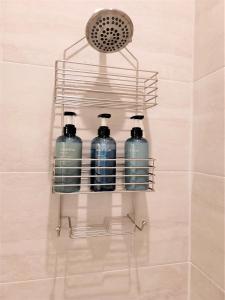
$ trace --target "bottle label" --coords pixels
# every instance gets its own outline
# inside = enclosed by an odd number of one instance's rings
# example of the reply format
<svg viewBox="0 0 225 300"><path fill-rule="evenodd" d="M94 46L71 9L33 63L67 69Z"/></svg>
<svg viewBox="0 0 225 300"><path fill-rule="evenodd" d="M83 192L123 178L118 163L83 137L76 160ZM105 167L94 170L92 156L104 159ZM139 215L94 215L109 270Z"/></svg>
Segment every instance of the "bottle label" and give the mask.
<svg viewBox="0 0 225 300"><path fill-rule="evenodd" d="M81 144L74 144L58 143L60 144L56 144L56 157L73 158L81 158L82 147Z"/></svg>
<svg viewBox="0 0 225 300"><path fill-rule="evenodd" d="M109 176L111 175L115 175L116 173L116 149L109 148L104 146L102 147L96 147L92 148L91 153L91 158L93 159L91 162L91 175L93 175L91 182L96 184L100 184L99 188L100 188L102 184L107 183L107 184L111 184L115 183L115 176Z"/></svg>

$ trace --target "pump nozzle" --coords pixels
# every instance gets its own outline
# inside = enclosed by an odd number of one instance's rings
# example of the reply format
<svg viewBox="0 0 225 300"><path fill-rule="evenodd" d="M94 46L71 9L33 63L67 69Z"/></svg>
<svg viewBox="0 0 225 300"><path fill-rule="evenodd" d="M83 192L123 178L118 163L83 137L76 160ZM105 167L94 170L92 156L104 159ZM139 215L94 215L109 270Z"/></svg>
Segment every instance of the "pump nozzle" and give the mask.
<svg viewBox="0 0 225 300"><path fill-rule="evenodd" d="M64 116L75 116L78 115L74 112L69 111L65 111L64 114Z"/></svg>
<svg viewBox="0 0 225 300"><path fill-rule="evenodd" d="M130 118L131 119L135 119L140 120L144 119L144 115L135 115Z"/></svg>
<svg viewBox="0 0 225 300"><path fill-rule="evenodd" d="M105 113L101 114L100 115L99 113L98 118L101 118L101 126L107 126L107 124L106 119L107 119L111 118L111 114Z"/></svg>
<svg viewBox="0 0 225 300"><path fill-rule="evenodd" d="M64 124L74 124L74 118L77 114L75 112L69 111L65 111L64 114L65 118L64 119Z"/></svg>
<svg viewBox="0 0 225 300"><path fill-rule="evenodd" d="M98 130L98 135L101 137L109 137L110 133L110 130L107 125L106 119L107 119L111 118L111 114L105 113L101 114L100 115L99 113L98 118L101 118L101 125Z"/></svg>
<svg viewBox="0 0 225 300"><path fill-rule="evenodd" d="M72 137L75 136L76 132L76 127L74 125L74 118L77 114L74 112L69 111L65 111L64 114L64 124L65 124L64 128L63 132L64 130L64 135L70 137L68 136Z"/></svg>
<svg viewBox="0 0 225 300"><path fill-rule="evenodd" d="M136 125L132 128L131 132L131 136L135 138L142 138L143 134L143 132L140 126L140 121L144 119L144 115L135 115L130 118L131 119L133 119L135 123L134 125Z"/></svg>
<svg viewBox="0 0 225 300"><path fill-rule="evenodd" d="M98 117L101 118L111 118L111 114L105 113L101 114L99 114Z"/></svg>

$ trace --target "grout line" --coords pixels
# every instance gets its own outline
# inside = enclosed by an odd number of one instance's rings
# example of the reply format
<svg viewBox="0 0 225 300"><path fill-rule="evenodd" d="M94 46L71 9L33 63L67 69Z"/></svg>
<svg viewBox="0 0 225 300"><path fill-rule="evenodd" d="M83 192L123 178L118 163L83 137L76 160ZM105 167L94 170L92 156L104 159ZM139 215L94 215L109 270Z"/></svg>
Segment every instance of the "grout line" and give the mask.
<svg viewBox="0 0 225 300"><path fill-rule="evenodd" d="M46 65L30 63L20 62L15 61L3 60L2 63L5 64L12 64L21 65L33 67L37 67L46 68L50 70L50 68L53 72L54 70L54 65L56 58L53 62L53 63L52 67L51 65Z"/></svg>
<svg viewBox="0 0 225 300"><path fill-rule="evenodd" d="M188 269L188 286L187 299L190 300L191 298L191 264L192 244L192 188L193 168L193 115L194 109L193 111L194 99L194 83L192 83L191 88L191 95L190 116L190 131L189 152L189 156L190 154L189 161L189 170L190 168L189 177L189 213L188 234L188 262L189 260Z"/></svg>
<svg viewBox="0 0 225 300"><path fill-rule="evenodd" d="M159 83L161 81L171 82L180 83L187 84L191 84L192 82L191 78L190 80L184 80L172 79L164 77L160 77L159 79Z"/></svg>
<svg viewBox="0 0 225 300"><path fill-rule="evenodd" d="M51 174L51 171L0 171L0 174L24 174L22 173L27 174ZM166 170L160 169L162 170L157 170L157 169L156 167L156 172L159 173L188 173L191 171L189 170Z"/></svg>
<svg viewBox="0 0 225 300"><path fill-rule="evenodd" d="M189 262L191 262L191 230L192 216L191 211L192 213L192 188L193 170L193 102L194 98L193 89L193 83L192 85L192 94L191 99L190 118L190 135L189 150L190 154L189 161L189 170L190 168L189 177L189 253Z"/></svg>
<svg viewBox="0 0 225 300"><path fill-rule="evenodd" d="M225 293L225 290L221 287L210 277L199 267L195 264L193 263L191 263L192 267L194 268L201 273L202 277L203 276L213 285L219 290L223 293Z"/></svg>
<svg viewBox="0 0 225 300"><path fill-rule="evenodd" d="M206 176L211 177L221 178L219 179L224 178L225 178L225 176L223 175L218 175L211 173L213 174L201 172L195 171L193 171L193 174Z"/></svg>
<svg viewBox="0 0 225 300"><path fill-rule="evenodd" d="M0 171L0 174L24 174L22 173L27 174L49 174L52 172L48 171L11 171L13 172L9 171Z"/></svg>
<svg viewBox="0 0 225 300"><path fill-rule="evenodd" d="M192 289L191 284L191 265L192 265L190 261L188 264L188 276L187 291L187 300L191 300L191 287Z"/></svg>
<svg viewBox="0 0 225 300"><path fill-rule="evenodd" d="M54 70L54 63L57 59L57 58L53 61L53 65L37 64L31 63L19 62L17 61L3 60L0 62L7 64L14 64L27 66L36 67L41 67L50 69ZM159 77L160 82L161 81L174 82L188 84L192 83L191 79L189 80L184 80L172 79L164 77Z"/></svg>
<svg viewBox="0 0 225 300"><path fill-rule="evenodd" d="M3 285L21 284L26 283L42 281L48 281L52 280L68 278L72 278L78 275L97 274L101 273L103 274L107 274L120 272L129 271L133 271L143 269L150 269L162 267L171 267L179 265L185 265L189 263L186 261L183 262L178 262L174 263L162 264L151 266L142 266L138 268L134 267L127 268L121 269L111 270L100 272L93 272L79 273L71 275L59 276L43 278L36 279L22 280L18 281L0 282L0 286Z"/></svg>
<svg viewBox="0 0 225 300"><path fill-rule="evenodd" d="M156 166L155 173L188 173L191 171L189 170L166 170L160 169L162 170L157 169L157 168ZM157 165L157 162L156 163Z"/></svg>
<svg viewBox="0 0 225 300"><path fill-rule="evenodd" d="M188 261L183 261L179 262L173 262L164 264L160 264L145 266L140 266L139 269L155 268L162 267L167 267L179 265L184 265L188 264ZM132 267L131 269L137 269L133 267Z"/></svg>
<svg viewBox="0 0 225 300"><path fill-rule="evenodd" d="M225 67L223 64L222 66L218 67L218 68L203 75L196 79L194 79L194 83L195 83L205 78L206 77L207 77L214 74L215 73L221 70L222 69L224 69Z"/></svg>

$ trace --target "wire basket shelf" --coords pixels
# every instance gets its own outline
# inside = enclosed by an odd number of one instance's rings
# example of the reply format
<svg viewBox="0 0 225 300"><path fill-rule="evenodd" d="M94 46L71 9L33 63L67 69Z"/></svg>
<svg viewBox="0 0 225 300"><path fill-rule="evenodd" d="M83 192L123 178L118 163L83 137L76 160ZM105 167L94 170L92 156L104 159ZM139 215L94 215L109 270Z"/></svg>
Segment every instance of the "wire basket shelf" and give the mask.
<svg viewBox="0 0 225 300"><path fill-rule="evenodd" d="M96 224L81 224L78 222L76 217L70 216L65 216L61 218L62 222L61 226L65 236L68 235L70 239L84 238L95 237L114 236L119 235L130 235L134 234L136 229L143 230L145 226L148 222L147 220L143 220L139 227L135 222L134 216L128 215L112 217L114 216L104 217L103 222Z"/></svg>
<svg viewBox="0 0 225 300"><path fill-rule="evenodd" d="M129 159L129 164L132 166L126 166L126 158L108 159L104 159L103 161L106 166L92 166L93 160L101 164L101 159L89 159L91 158L75 159L63 158L57 159L56 157L53 170L53 192L60 194L96 193L99 192L131 192L150 191L154 191L154 158L142 159ZM107 163L111 162L115 160L115 166L111 167L107 167ZM91 171L94 169L95 171L94 176ZM90 190L94 186L95 191ZM72 167L71 163L76 163ZM110 190L106 190L108 186ZM106 182L109 178L109 183ZM114 170L113 175L111 172ZM110 174L106 173L110 172Z"/></svg>
<svg viewBox="0 0 225 300"><path fill-rule="evenodd" d="M68 61L66 60L58 60L55 64L55 104L58 106L64 106L72 108L85 108L89 107L98 108L126 109L132 111L143 111L156 105L157 91L158 73L153 71L149 71L126 68L89 64Z"/></svg>

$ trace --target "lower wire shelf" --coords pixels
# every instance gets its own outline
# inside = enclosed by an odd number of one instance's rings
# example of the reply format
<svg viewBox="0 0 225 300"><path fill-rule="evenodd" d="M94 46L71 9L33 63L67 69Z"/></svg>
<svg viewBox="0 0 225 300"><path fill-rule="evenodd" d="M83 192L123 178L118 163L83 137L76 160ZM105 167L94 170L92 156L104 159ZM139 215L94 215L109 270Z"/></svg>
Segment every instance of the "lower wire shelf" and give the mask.
<svg viewBox="0 0 225 300"><path fill-rule="evenodd" d="M142 231L144 227L148 222L145 219L140 226L136 225L134 218L129 214L125 216L113 217L105 217L102 224L88 225L83 226L75 225L76 221L74 217L66 216L62 218L66 221L62 224L62 228L56 228L60 236L61 229L68 229L69 238L74 239L80 238L97 237L105 236L122 235L127 235L134 234L136 228L141 231Z"/></svg>

